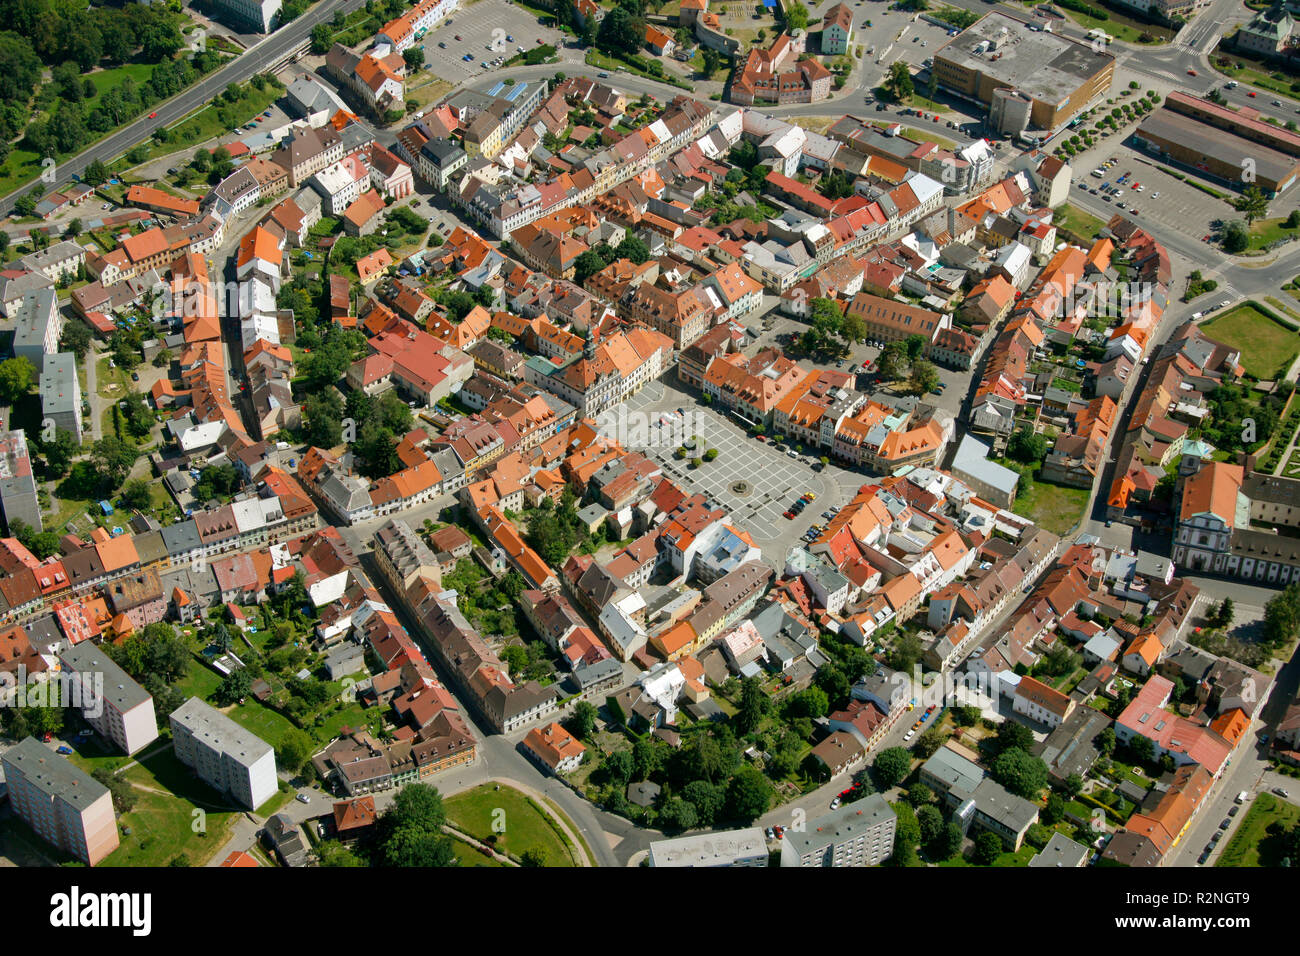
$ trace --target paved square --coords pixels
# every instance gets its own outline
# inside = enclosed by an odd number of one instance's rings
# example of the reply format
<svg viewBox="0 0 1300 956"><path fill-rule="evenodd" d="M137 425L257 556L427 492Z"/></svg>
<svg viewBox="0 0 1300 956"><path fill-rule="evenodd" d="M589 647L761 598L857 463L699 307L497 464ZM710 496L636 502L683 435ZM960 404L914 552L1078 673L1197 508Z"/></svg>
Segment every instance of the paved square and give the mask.
<svg viewBox="0 0 1300 956"><path fill-rule="evenodd" d="M787 548L797 543L811 524L824 522L820 514L833 506L843 506L871 476L846 470L832 463L819 473L808 463L785 454L747 434L732 418L696 403L692 397L661 381L648 386L628 403L629 415L640 411L657 424L664 413L673 414L678 407L689 413L703 446L718 449L718 458L693 469L673 456L677 433L672 425L653 425L649 448L630 447L663 464L667 476L686 491L705 493L733 515L739 526L750 532L759 546L775 550L772 559L779 562ZM782 515L799 496L810 491L818 497L793 520ZM742 492L736 489L741 481L747 486Z"/></svg>

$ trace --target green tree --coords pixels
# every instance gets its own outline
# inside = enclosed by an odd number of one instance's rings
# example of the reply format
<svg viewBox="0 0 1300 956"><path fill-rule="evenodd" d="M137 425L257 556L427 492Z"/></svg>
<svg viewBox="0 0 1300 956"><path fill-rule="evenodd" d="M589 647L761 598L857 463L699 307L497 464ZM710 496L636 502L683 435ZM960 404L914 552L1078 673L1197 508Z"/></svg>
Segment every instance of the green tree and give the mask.
<svg viewBox="0 0 1300 956"><path fill-rule="evenodd" d="M894 101L900 103L906 102L913 94L915 90L909 66L906 62L900 60L894 62L890 67L882 86L885 93Z"/></svg>
<svg viewBox="0 0 1300 956"><path fill-rule="evenodd" d="M1246 226L1237 220L1227 224L1224 230L1222 240L1222 246L1225 251L1231 254L1236 254L1242 252L1249 246L1250 236Z"/></svg>
<svg viewBox="0 0 1300 956"><path fill-rule="evenodd" d="M252 679L246 668L239 668L226 675L218 686L214 693L214 697L218 704L224 707L239 703L248 695L252 683Z"/></svg>
<svg viewBox="0 0 1300 956"><path fill-rule="evenodd" d="M1064 819L1066 808L1065 801L1061 795L1053 793L1049 795L1041 815L1045 824L1054 825Z"/></svg>
<svg viewBox="0 0 1300 956"><path fill-rule="evenodd" d="M975 837L974 861L979 865L988 866L992 865L1004 851L1003 841L997 835L984 830Z"/></svg>
<svg viewBox="0 0 1300 956"><path fill-rule="evenodd" d="M441 830L446 818L440 793L436 788L420 783L412 783L399 790L391 806L379 820L378 853L380 865L408 867L443 867L456 865L451 841Z"/></svg>
<svg viewBox="0 0 1300 956"><path fill-rule="evenodd" d="M1155 759L1154 743L1148 738L1140 735L1135 735L1128 741L1128 749L1137 762L1149 765L1153 763Z"/></svg>
<svg viewBox="0 0 1300 956"><path fill-rule="evenodd" d="M740 705L735 720L737 731L742 736L755 732L766 713L769 701L760 681L757 677L749 677L742 680Z"/></svg>
<svg viewBox="0 0 1300 956"><path fill-rule="evenodd" d="M940 381L940 377L937 368L927 360L922 359L915 361L912 365L910 375L910 383L912 388L917 394L924 395L936 389Z"/></svg>
<svg viewBox="0 0 1300 956"><path fill-rule="evenodd" d="M935 857L945 860L952 859L960 852L964 837L960 825L955 822L949 822L945 827L932 851Z"/></svg>
<svg viewBox="0 0 1300 956"><path fill-rule="evenodd" d="M728 783L726 793L726 804L728 816L738 821L750 822L766 811L770 803L773 791L769 781L755 768L748 764L741 767Z"/></svg>
<svg viewBox="0 0 1300 956"><path fill-rule="evenodd" d="M543 868L547 866L548 858L545 849L538 847L526 849L521 856L521 865L526 868Z"/></svg>
<svg viewBox="0 0 1300 956"><path fill-rule="evenodd" d="M117 489L130 471L139 455L139 451L134 444L112 436L107 436L94 442L92 458L99 477L110 489Z"/></svg>
<svg viewBox="0 0 1300 956"><path fill-rule="evenodd" d="M669 831L684 831L695 827L698 822L698 814L694 805L681 797L673 797L659 810L657 821L663 828Z"/></svg>
<svg viewBox="0 0 1300 956"><path fill-rule="evenodd" d="M1259 186L1253 184L1247 186L1238 197L1233 200L1233 207L1245 216L1248 224L1252 224L1257 219L1264 218L1267 214L1269 199Z"/></svg>
<svg viewBox="0 0 1300 956"><path fill-rule="evenodd" d="M72 432L64 429L57 429L53 440L40 443L40 450L45 462L47 473L54 478L60 478L66 475L73 459L80 451L80 446Z"/></svg>
<svg viewBox="0 0 1300 956"><path fill-rule="evenodd" d="M1045 437L1037 433L1029 425L1023 425L1013 433L1008 441L1007 452L1008 456L1015 460L1029 464L1041 462L1047 452L1047 442Z"/></svg>
<svg viewBox="0 0 1300 956"><path fill-rule="evenodd" d="M295 728L286 732L282 738L279 746L276 750L276 759L278 765L292 773L301 773L309 764L315 748L312 739L303 731Z"/></svg>
<svg viewBox="0 0 1300 956"><path fill-rule="evenodd" d="M605 778L617 787L625 787L633 777L634 766L630 752L623 750L617 750L606 756L600 766Z"/></svg>
<svg viewBox="0 0 1300 956"><path fill-rule="evenodd" d="M597 709L587 701L582 701L575 705L573 711L565 722L565 728L579 740L587 740L593 735L596 725Z"/></svg>
<svg viewBox="0 0 1300 956"><path fill-rule="evenodd" d="M915 808L934 802L935 795L932 789L928 786L922 783L917 783L909 787L905 795L907 802Z"/></svg>
<svg viewBox="0 0 1300 956"><path fill-rule="evenodd" d="M935 806L931 804L923 804L916 811L916 816L919 827L921 842L926 845L930 845L942 835L944 828L944 821L941 811Z"/></svg>
<svg viewBox="0 0 1300 956"><path fill-rule="evenodd" d="M697 825L703 827L712 827L725 803L725 789L704 780L693 780L682 789L682 797L694 807L697 815Z"/></svg>
<svg viewBox="0 0 1300 956"><path fill-rule="evenodd" d="M875 774L877 782L882 790L887 790L901 782L911 770L912 756L905 748L895 746L881 751L877 756L874 763Z"/></svg>
<svg viewBox="0 0 1300 956"><path fill-rule="evenodd" d="M1036 799L1041 790L1048 784L1048 770L1044 761L1018 748L1013 748L1004 751L995 759L991 768L991 775L1009 791L1026 799Z"/></svg>
<svg viewBox="0 0 1300 956"><path fill-rule="evenodd" d="M310 48L313 55L324 55L331 50L333 34L329 27L322 22L313 27L310 37Z"/></svg>
<svg viewBox="0 0 1300 956"><path fill-rule="evenodd" d="M1011 720L1005 720L999 725L996 735L997 747L1000 752L1012 749L1018 749L1028 752L1033 746L1035 741L1032 732L1023 725Z"/></svg>
<svg viewBox="0 0 1300 956"><path fill-rule="evenodd" d="M36 379L36 369L26 357L15 357L0 362L0 404L12 405L29 392Z"/></svg>
<svg viewBox="0 0 1300 956"><path fill-rule="evenodd" d="M887 345L878 358L878 369L881 378L887 381L899 380L908 373L910 366L905 347L902 342L892 342Z"/></svg>
<svg viewBox="0 0 1300 956"><path fill-rule="evenodd" d="M925 730L917 740L913 748L916 755L923 759L928 759L936 753L948 738L948 733L936 723Z"/></svg>

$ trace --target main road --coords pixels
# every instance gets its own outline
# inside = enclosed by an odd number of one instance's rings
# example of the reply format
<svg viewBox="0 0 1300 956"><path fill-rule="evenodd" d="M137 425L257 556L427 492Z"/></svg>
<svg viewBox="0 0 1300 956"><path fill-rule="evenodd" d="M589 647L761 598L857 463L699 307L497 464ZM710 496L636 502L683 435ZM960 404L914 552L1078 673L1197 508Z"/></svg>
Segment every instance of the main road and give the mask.
<svg viewBox="0 0 1300 956"><path fill-rule="evenodd" d="M73 176L81 176L88 165L97 160L107 163L149 138L157 127L174 124L218 95L231 83L238 83L278 65L309 40L311 31L317 24L329 21L337 10L348 13L363 6L365 0L320 0L299 17L258 42L228 63L157 107L154 116L144 116L104 138L76 156L59 164L54 183L45 183L47 192L72 181ZM0 216L9 215L17 199L34 189L36 180L0 199Z"/></svg>

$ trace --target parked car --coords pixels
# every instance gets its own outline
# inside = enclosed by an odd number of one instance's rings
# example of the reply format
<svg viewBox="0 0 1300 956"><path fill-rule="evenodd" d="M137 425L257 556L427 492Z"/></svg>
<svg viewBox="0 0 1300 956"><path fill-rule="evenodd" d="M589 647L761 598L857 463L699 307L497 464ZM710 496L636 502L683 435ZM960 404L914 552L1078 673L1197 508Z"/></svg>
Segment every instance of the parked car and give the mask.
<svg viewBox="0 0 1300 956"><path fill-rule="evenodd" d="M1283 798L1289 798L1290 796L1289 791L1281 787L1276 787L1272 789L1272 793Z"/></svg>
<svg viewBox="0 0 1300 956"><path fill-rule="evenodd" d="M56 749L56 753L66 756L71 755L73 752L72 748L66 745L61 745Z"/></svg>
<svg viewBox="0 0 1300 956"><path fill-rule="evenodd" d="M298 793L295 798L299 802L305 804L310 803L310 797L307 795L302 793Z"/></svg>

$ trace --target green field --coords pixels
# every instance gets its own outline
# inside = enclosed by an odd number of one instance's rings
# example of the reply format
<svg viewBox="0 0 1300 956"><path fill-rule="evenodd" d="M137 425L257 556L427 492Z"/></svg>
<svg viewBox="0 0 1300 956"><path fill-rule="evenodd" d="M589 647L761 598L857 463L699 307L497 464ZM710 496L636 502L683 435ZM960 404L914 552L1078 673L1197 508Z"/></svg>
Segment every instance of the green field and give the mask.
<svg viewBox="0 0 1300 956"><path fill-rule="evenodd" d="M552 820L532 802L528 796L508 786L496 790L492 784L485 784L472 790L444 799L448 821L464 832L485 843L495 835L497 850L517 859L529 849L540 849L545 853L547 866L571 867L577 865L573 853ZM493 828L496 821L504 822L504 832L496 833ZM477 851L472 851L477 856L486 861Z"/></svg>
<svg viewBox="0 0 1300 956"><path fill-rule="evenodd" d="M1245 815L1215 866L1220 867L1275 867L1280 865L1282 857L1281 842L1281 831L1300 824L1300 807L1282 800L1267 792L1258 796Z"/></svg>
<svg viewBox="0 0 1300 956"><path fill-rule="evenodd" d="M136 807L118 818L121 845L100 865L131 867L166 865L183 853L192 867L202 865L225 844L233 822L241 812L224 803L220 795L196 779L188 768L181 764L169 748L145 758L121 774L134 787L137 799Z"/></svg>
<svg viewBox="0 0 1300 956"><path fill-rule="evenodd" d="M1054 222L1058 229L1068 231L1085 240L1092 240L1106 226L1105 222L1099 218L1066 204L1055 212Z"/></svg>
<svg viewBox="0 0 1300 956"><path fill-rule="evenodd" d="M1251 224L1249 232L1250 238L1248 249L1252 251L1262 251L1267 245L1280 239L1296 236L1300 230L1284 227L1287 216L1267 219L1260 219Z"/></svg>
<svg viewBox="0 0 1300 956"><path fill-rule="evenodd" d="M1033 487L1014 501L1012 509L1015 513L1032 519L1037 525L1055 534L1062 534L1078 524L1084 518L1083 511L1089 496L1088 490L1068 487L1037 481Z"/></svg>
<svg viewBox="0 0 1300 956"><path fill-rule="evenodd" d="M1288 369L1300 348L1300 341L1295 333L1250 304L1243 304L1226 312L1201 326L1206 335L1241 351L1241 362L1247 374L1263 379L1268 379Z"/></svg>

